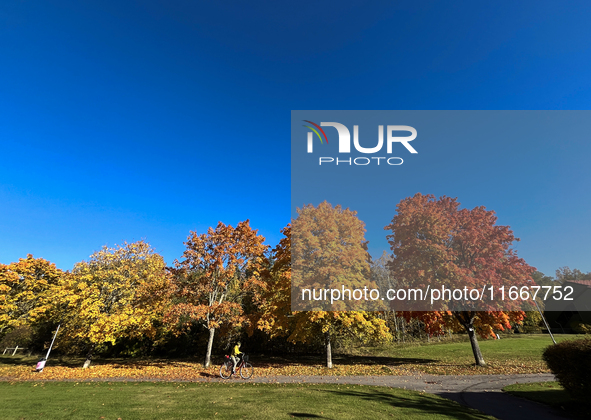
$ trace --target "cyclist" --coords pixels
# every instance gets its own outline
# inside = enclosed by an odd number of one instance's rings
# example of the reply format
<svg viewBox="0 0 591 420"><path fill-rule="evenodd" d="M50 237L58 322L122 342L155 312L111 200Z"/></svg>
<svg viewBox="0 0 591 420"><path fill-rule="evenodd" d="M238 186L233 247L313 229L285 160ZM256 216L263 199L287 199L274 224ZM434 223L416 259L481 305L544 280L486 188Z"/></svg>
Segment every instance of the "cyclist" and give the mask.
<svg viewBox="0 0 591 420"><path fill-rule="evenodd" d="M235 374L236 367L240 359L240 357L243 353L240 350L241 343L239 340L236 345L234 347L230 356L233 363L233 366L232 373Z"/></svg>

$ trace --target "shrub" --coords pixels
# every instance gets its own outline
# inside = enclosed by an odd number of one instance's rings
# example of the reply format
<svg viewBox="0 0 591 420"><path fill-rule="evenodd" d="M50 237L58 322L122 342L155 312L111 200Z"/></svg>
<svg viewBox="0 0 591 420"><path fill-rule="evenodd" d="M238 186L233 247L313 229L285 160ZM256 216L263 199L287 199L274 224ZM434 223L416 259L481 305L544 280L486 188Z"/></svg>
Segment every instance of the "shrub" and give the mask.
<svg viewBox="0 0 591 420"><path fill-rule="evenodd" d="M574 325L571 325L571 327L575 333L580 334L591 334L591 325L579 322L580 323L574 323Z"/></svg>
<svg viewBox="0 0 591 420"><path fill-rule="evenodd" d="M29 347L31 343L33 334L33 330L29 326L25 325L16 328L5 335L0 342L0 349L4 350L4 348L9 347L13 347L18 346L22 348L25 347Z"/></svg>
<svg viewBox="0 0 591 420"><path fill-rule="evenodd" d="M591 338L586 338L581 340L568 340L555 345L550 346L543 352L543 358L552 372L563 387L575 398L586 402L591 394Z"/></svg>

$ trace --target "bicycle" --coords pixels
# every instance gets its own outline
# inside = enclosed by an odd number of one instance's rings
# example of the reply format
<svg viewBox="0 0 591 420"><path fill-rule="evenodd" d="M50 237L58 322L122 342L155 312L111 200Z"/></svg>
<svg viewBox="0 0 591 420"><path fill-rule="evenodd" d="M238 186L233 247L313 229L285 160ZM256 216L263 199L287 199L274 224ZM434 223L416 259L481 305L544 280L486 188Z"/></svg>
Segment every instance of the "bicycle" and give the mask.
<svg viewBox="0 0 591 420"><path fill-rule="evenodd" d="M240 375L243 379L247 379L251 378L254 372L254 368L248 361L248 355L243 355L238 363L237 362L236 370ZM230 378L234 374L233 369L233 363L231 358L226 354L224 361L220 367L220 374L221 378L226 379Z"/></svg>

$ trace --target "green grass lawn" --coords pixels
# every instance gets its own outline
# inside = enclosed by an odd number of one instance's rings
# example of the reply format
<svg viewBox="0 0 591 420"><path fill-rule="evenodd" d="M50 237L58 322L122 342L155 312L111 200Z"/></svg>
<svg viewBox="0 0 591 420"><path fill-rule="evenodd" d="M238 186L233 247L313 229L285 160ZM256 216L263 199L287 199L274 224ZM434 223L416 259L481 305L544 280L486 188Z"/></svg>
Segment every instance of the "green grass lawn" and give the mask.
<svg viewBox="0 0 591 420"><path fill-rule="evenodd" d="M338 385L226 383L172 383L120 382L84 383L68 382L20 383L0 383L0 403L2 419L185 419L211 418L218 419L387 419L494 419L477 411L469 409L449 400L427 394L391 388L366 386Z"/></svg>
<svg viewBox="0 0 591 420"><path fill-rule="evenodd" d="M551 406L558 411L576 418L583 418L587 419L591 418L591 405L586 406L580 402L573 399L570 396L558 382L543 382L539 383L517 384L508 386L502 389L506 392L516 396Z"/></svg>
<svg viewBox="0 0 591 420"><path fill-rule="evenodd" d="M441 373L454 374L454 368L459 368L473 364L474 360L471 347L466 336L466 341L446 342L415 345L393 345L377 348L361 348L355 353L360 357L370 354L375 357L389 358L400 363L413 360L422 370L434 373ZM518 370L522 365L526 368L524 372L514 372L518 373L524 373L528 370L535 371L536 366L545 369L545 364L542 359L542 355L545 348L552 344L551 338L544 334L513 334L502 336L501 340L488 339L479 341L481 351L486 362L493 368L491 372L484 368L482 373L503 373L493 371L499 368L513 366ZM575 335L559 335L555 337L558 342L569 339L581 338Z"/></svg>
<svg viewBox="0 0 591 420"><path fill-rule="evenodd" d="M503 336L500 340L490 339L479 339L479 344L484 357L493 360L502 360L514 358L524 358L532 360L541 360L541 356L545 348L553 344L549 335L545 334L512 334ZM445 342L437 343L434 339L430 344L408 345L399 346L395 345L374 349L375 355L396 355L428 359L446 360L469 359L473 360L471 347L466 335L465 340L449 343ZM568 339L575 339L581 337L576 335L554 335L558 342Z"/></svg>

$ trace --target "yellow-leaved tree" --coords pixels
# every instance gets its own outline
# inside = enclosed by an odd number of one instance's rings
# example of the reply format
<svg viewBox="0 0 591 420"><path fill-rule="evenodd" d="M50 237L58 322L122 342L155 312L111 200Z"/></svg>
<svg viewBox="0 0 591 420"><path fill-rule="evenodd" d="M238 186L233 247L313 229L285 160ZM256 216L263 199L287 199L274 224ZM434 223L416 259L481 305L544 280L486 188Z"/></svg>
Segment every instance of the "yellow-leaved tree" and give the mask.
<svg viewBox="0 0 591 420"><path fill-rule="evenodd" d="M274 250L273 265L266 275L266 291L261 307L263 312L257 323L258 327L272 335L288 335L288 342L312 342L322 336L326 354L326 366L332 369L332 338L336 335L352 335L363 341L389 341L392 337L384 320L378 317L378 313L360 310L368 305L360 305L358 309L345 300L331 302L314 300L302 301L303 289L317 290L334 289L367 289L377 288L370 278L369 255L366 248L364 224L353 211L338 206L334 207L326 201L317 206L307 205L298 210L298 217L282 232L286 236ZM291 303L298 306L292 309L304 309L288 312L286 305L292 292Z"/></svg>
<svg viewBox="0 0 591 420"><path fill-rule="evenodd" d="M89 261L83 261L75 265L72 272L64 276L56 295L56 316L64 322L63 332L66 341L71 340L86 343L88 350L85 368L89 365L96 346L105 343L115 344L118 339L125 337L156 336L156 322L161 319L169 300L170 276L162 257L144 240L111 248L105 247L90 256Z"/></svg>
<svg viewBox="0 0 591 420"><path fill-rule="evenodd" d="M0 338L9 331L20 326L32 324L45 314L51 306L53 299L53 290L63 273L52 263L41 258L35 258L30 254L25 258L21 258L18 262L14 262L7 265L0 263Z"/></svg>

